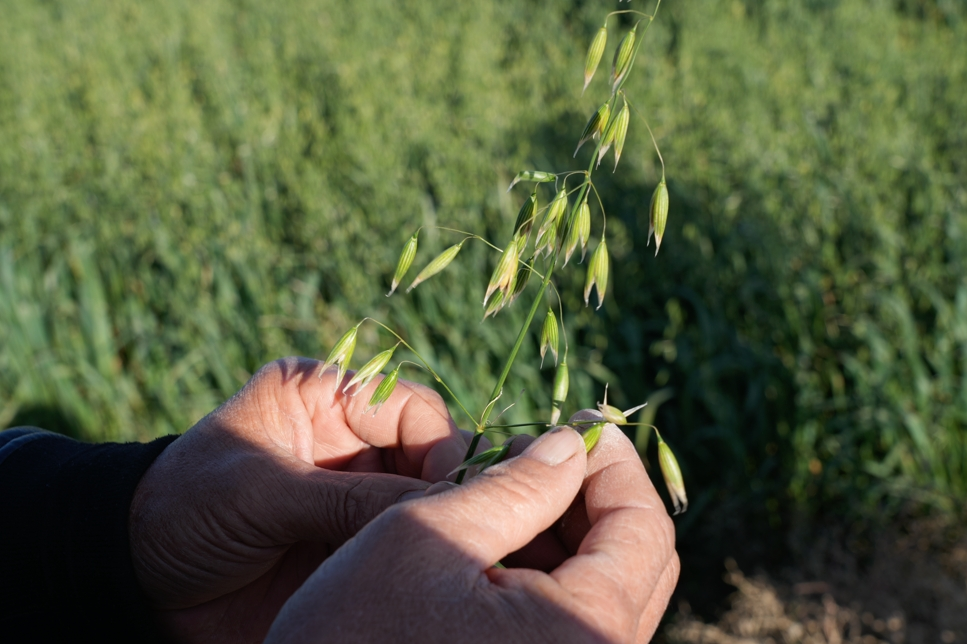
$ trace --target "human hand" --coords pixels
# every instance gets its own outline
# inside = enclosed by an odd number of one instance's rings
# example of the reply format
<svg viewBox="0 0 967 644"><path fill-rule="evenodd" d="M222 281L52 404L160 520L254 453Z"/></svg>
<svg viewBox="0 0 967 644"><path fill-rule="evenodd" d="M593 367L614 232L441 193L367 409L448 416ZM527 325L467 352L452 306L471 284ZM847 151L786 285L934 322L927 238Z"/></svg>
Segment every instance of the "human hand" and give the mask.
<svg viewBox="0 0 967 644"><path fill-rule="evenodd" d="M630 441L613 425L608 425L588 458L580 435L567 427L540 437L518 457L490 468L460 487L437 483L430 491L439 493L391 507L328 558L283 607L265 642L275 644L302 644L325 641L514 642L646 642L652 637L678 579L679 563L674 548L674 528ZM515 558L542 562L548 573L530 567L499 569L492 565Z"/></svg>
<svg viewBox="0 0 967 644"><path fill-rule="evenodd" d="M443 478L462 460L466 446L439 396L427 387L401 381L376 418L364 411L377 380L357 396L334 395L335 369L317 378L320 362L290 357L264 366L236 395L167 447L138 484L130 514L131 552L138 580L170 635L179 641L261 641L282 604L324 559L387 507Z"/></svg>

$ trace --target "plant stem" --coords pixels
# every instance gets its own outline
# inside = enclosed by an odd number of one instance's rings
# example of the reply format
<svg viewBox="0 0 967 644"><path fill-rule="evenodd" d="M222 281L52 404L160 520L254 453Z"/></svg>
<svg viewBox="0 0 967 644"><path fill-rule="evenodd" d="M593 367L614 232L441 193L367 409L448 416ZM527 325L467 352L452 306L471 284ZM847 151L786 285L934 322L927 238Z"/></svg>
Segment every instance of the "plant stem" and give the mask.
<svg viewBox="0 0 967 644"><path fill-rule="evenodd" d="M368 320L378 325L393 335L423 363L422 365L447 392L454 400L457 404L472 421L477 422L474 417L467 409L460 400L429 364L416 350L391 328L377 319L370 317L365 317L363 322Z"/></svg>
<svg viewBox="0 0 967 644"><path fill-rule="evenodd" d="M514 345L491 395L490 401L499 396L542 300L556 265L562 244L557 242L548 267L528 314L521 328ZM590 184L590 177L601 146L601 139L599 139L587 171L588 179L583 185L568 217L568 221L571 226ZM464 460L467 460L473 456L485 429L492 407L487 406L478 423ZM461 470L456 479L457 484L462 483L466 470ZM611 100L616 100L614 95Z"/></svg>
<svg viewBox="0 0 967 644"><path fill-rule="evenodd" d="M494 400L499 396L543 298L557 263L558 257L563 245L563 239L556 244L544 278L526 318L520 330L513 348L500 375L489 400ZM644 34L653 21L662 0L657 0L653 14L647 17L647 23L636 43L633 55L628 70L617 87L613 89L610 101L612 118L615 118L614 110L620 90L629 77L642 42ZM567 231L573 223L578 210L591 184L591 176L601 148L603 140L599 138L586 174L588 178L581 187L579 196L572 207L567 220L568 225L562 228ZM470 459L474 454L485 430L487 421L492 410L492 405L487 405L477 425L464 460ZM456 479L457 484L462 483L467 470L461 470Z"/></svg>

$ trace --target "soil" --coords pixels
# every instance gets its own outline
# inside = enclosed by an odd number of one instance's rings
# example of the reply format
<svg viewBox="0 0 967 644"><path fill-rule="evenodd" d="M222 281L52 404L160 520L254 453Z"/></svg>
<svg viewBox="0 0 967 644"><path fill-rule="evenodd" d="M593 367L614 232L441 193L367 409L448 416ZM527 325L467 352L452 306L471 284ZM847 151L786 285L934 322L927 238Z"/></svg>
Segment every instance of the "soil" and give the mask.
<svg viewBox="0 0 967 644"><path fill-rule="evenodd" d="M735 589L716 618L706 620L694 613L686 600L678 599L676 612L655 640L681 644L838 644L845 643L936 644L967 643L967 521L930 517L903 520L898 527L865 531L864 535L834 527L811 531L808 539L799 539L794 566L778 570L742 571L732 558L724 561L724 580Z"/></svg>

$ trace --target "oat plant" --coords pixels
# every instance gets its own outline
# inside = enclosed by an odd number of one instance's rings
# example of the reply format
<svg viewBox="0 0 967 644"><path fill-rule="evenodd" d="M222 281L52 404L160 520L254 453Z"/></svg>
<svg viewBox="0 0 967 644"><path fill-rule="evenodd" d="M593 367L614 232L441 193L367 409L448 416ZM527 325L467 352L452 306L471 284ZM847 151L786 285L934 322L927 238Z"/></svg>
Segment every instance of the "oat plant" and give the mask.
<svg viewBox="0 0 967 644"><path fill-rule="evenodd" d="M476 416L463 404L433 368L400 334L374 318L365 318L348 330L333 348L322 369L337 367L336 391L356 396L391 363L396 348L403 344L420 362L399 361L371 393L368 406L375 414L395 389L401 367L410 366L427 370L473 424L474 430L464 463L455 471L458 484L471 472L478 472L505 459L514 436L509 430L523 426L548 428L559 423L569 389L568 345L561 300L552 281L556 271L564 269L580 250L579 263L584 263L593 230L599 228L599 239L587 263L583 297L587 307L594 292L598 309L606 296L610 271L605 208L592 179L602 162L613 152L612 172L617 170L631 121L632 105L623 89L634 67L644 37L662 2L658 0L651 15L628 9L610 12L590 44L585 64L582 94L590 87L610 39L609 20L620 14L629 14L637 20L615 45L605 99L590 117L576 144L575 159L587 143L594 146L585 169L559 171L523 170L511 181L508 192L518 186L528 188L511 234L501 247L474 233L445 228L439 229L457 237L454 243L427 263L406 289L407 293L446 269L457 258L466 243L485 243L499 259L481 298L484 320L515 304L531 280L539 283L524 321L484 408ZM544 315L539 337L541 361L553 358L556 368L551 397L551 415L546 421L503 426L491 420L512 367L536 317L543 309ZM628 422L628 417L645 405L623 411L607 403L607 391L597 410L578 411L568 422L582 433L588 452L593 448L605 424L638 425L657 434L660 466L677 514L688 507L680 469L673 453L653 425ZM375 324L394 338L396 345L377 354L343 384L355 347L358 330L363 323ZM649 134L663 172L649 205L649 246L653 237L657 256L666 229L669 201L662 156L648 122L635 110ZM416 231L404 245L387 296L394 295L416 259L421 229ZM502 444L477 453L481 438L486 431L510 436ZM558 313L544 301L556 301ZM598 217L592 217L592 206L596 206Z"/></svg>

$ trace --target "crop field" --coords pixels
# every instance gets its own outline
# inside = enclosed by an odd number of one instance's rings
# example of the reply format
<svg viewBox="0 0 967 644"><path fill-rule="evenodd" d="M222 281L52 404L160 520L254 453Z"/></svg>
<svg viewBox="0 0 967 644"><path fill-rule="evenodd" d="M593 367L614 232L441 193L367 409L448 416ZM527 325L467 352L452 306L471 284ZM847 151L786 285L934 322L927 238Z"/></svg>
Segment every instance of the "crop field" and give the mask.
<svg viewBox="0 0 967 644"><path fill-rule="evenodd" d="M471 245L447 271L409 294L384 298L402 243L422 225L421 253L434 253L455 241L441 226L499 237L508 233L521 202L505 189L519 169L578 169L570 155L596 100L580 93L586 48L612 3L580 1L292 0L0 1L0 427L34 423L87 440L141 440L185 430L235 392L262 363L291 353L323 358L345 330L366 315L398 328L465 400L482 409L525 311L512 308L483 324L480 302L496 257ZM661 254L646 248L649 198L662 173L646 130L633 122L618 171L595 175L608 217L613 287L600 311L582 306L583 268L566 274L561 285L571 350L571 411L601 399L606 383L612 403L626 408L650 398L649 413L678 454L693 505L677 524L685 569L683 593L716 573L733 546L764 562L787 556L790 530L834 517L853 526L895 521L905 513L959 517L967 496L967 9L957 0L666 0L643 46L627 96L649 121L665 160L671 207ZM517 397L511 420L548 415L553 368L539 368L536 329L507 388ZM365 332L356 351L370 356L381 346L374 330Z"/></svg>

